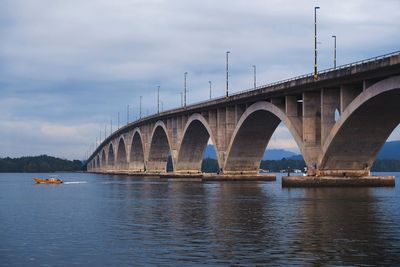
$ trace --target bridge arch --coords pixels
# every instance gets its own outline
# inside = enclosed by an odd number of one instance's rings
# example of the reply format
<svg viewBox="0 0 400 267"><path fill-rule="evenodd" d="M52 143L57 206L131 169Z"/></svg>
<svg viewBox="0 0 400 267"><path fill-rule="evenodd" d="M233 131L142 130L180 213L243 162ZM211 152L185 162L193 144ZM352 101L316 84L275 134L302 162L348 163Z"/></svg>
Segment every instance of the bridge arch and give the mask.
<svg viewBox="0 0 400 267"><path fill-rule="evenodd" d="M227 151L223 169L225 173L237 173L250 174L258 173L260 162L271 137L281 121L286 125L301 150L303 149L301 137L290 120L282 110L269 102L263 101L255 103L246 109L238 122L232 137Z"/></svg>
<svg viewBox="0 0 400 267"><path fill-rule="evenodd" d="M107 164L107 161L105 149L103 147L101 154L101 168L106 168Z"/></svg>
<svg viewBox="0 0 400 267"><path fill-rule="evenodd" d="M165 125L162 121L158 121L154 126L151 136L150 147L148 153L148 158L146 166L147 170L151 172L166 172L166 168L169 154L171 150L170 141L167 129ZM172 156L172 163L174 160Z"/></svg>
<svg viewBox="0 0 400 267"><path fill-rule="evenodd" d="M107 160L108 158L107 163L110 168L111 167L115 165L115 157L114 148L112 143L110 143L108 147L108 155Z"/></svg>
<svg viewBox="0 0 400 267"><path fill-rule="evenodd" d="M96 169L100 169L100 158L99 154L97 154L96 159Z"/></svg>
<svg viewBox="0 0 400 267"><path fill-rule="evenodd" d="M127 161L126 144L125 140L123 136L122 135L119 139L117 148L116 157L116 166L121 169L125 169L127 166Z"/></svg>
<svg viewBox="0 0 400 267"><path fill-rule="evenodd" d="M132 170L139 171L143 171L145 170L144 149L142 136L141 132L139 128L137 128L133 131L131 144L130 157L129 168Z"/></svg>
<svg viewBox="0 0 400 267"><path fill-rule="evenodd" d="M322 149L318 162L318 168L321 175L349 175L356 176L369 175L369 171L379 151L391 133L397 126L400 122L400 111L399 107L400 99L400 76L395 76L381 81L374 84L368 88L355 98L343 112L338 120L330 132Z"/></svg>
<svg viewBox="0 0 400 267"><path fill-rule="evenodd" d="M213 135L210 127L208 123L204 117L197 113L192 115L191 115L187 122L183 132L183 136L182 141L180 145L178 156L176 162L176 166L175 171L201 172L201 166L203 158L204 151L207 146L208 141L211 137L212 143L216 145L215 138ZM217 153L218 157L218 164L220 165L219 153Z"/></svg>

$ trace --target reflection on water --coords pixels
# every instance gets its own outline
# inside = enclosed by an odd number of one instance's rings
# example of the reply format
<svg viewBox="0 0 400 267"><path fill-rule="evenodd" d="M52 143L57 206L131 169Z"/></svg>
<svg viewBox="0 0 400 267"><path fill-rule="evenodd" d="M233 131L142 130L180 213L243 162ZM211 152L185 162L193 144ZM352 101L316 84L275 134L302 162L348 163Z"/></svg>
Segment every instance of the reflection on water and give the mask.
<svg viewBox="0 0 400 267"><path fill-rule="evenodd" d="M234 182L208 183L86 174L63 174L63 180L70 184L57 186L51 185L33 186L28 174L0 174L0 253L1 265L68 265L72 264L85 266L124 265L194 265L199 264L222 265L393 265L400 263L400 227L399 190L395 188L371 188L281 189L280 182Z"/></svg>

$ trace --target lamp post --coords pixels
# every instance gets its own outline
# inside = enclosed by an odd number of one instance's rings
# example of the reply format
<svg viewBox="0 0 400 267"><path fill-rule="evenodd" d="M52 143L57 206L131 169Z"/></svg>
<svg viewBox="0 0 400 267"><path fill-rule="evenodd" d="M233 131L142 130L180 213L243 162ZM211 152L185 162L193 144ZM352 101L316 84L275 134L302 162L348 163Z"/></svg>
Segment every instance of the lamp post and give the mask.
<svg viewBox="0 0 400 267"><path fill-rule="evenodd" d="M119 128L120 116L120 112L118 112L117 121L117 131Z"/></svg>
<svg viewBox="0 0 400 267"><path fill-rule="evenodd" d="M142 96L140 96L139 111L139 117L141 120L142 116Z"/></svg>
<svg viewBox="0 0 400 267"><path fill-rule="evenodd" d="M256 89L256 65L253 65L253 69L254 79L254 89Z"/></svg>
<svg viewBox="0 0 400 267"><path fill-rule="evenodd" d="M209 85L209 97L211 101L212 95L212 82L210 81L208 81Z"/></svg>
<svg viewBox="0 0 400 267"><path fill-rule="evenodd" d="M160 105L160 101L159 96L160 86L158 86L157 93L157 113L161 112L160 111L159 107Z"/></svg>
<svg viewBox="0 0 400 267"><path fill-rule="evenodd" d="M186 107L186 95L187 89L186 85L187 86L186 82L187 80L187 76L188 72L185 72L184 75L184 107Z"/></svg>
<svg viewBox="0 0 400 267"><path fill-rule="evenodd" d="M127 106L127 126L129 123L129 103Z"/></svg>
<svg viewBox="0 0 400 267"><path fill-rule="evenodd" d="M334 69L336 69L336 35L332 35L332 36L334 39Z"/></svg>
<svg viewBox="0 0 400 267"><path fill-rule="evenodd" d="M183 107L183 92L180 92L181 102L181 107Z"/></svg>
<svg viewBox="0 0 400 267"><path fill-rule="evenodd" d="M226 97L228 97L229 93L229 57L230 51L227 51L226 54Z"/></svg>
<svg viewBox="0 0 400 267"><path fill-rule="evenodd" d="M314 8L314 25L315 33L314 40L315 38L314 47L314 77L316 80L318 76L317 75L317 21L316 12L317 14L316 10L321 8L317 6L315 7Z"/></svg>

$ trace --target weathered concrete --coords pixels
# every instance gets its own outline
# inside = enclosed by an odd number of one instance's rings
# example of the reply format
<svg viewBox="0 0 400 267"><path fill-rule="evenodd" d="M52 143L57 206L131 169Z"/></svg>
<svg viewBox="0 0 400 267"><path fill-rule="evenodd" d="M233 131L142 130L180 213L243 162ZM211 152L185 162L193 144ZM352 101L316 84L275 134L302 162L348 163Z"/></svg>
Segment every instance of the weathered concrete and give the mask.
<svg viewBox="0 0 400 267"><path fill-rule="evenodd" d="M135 177L146 178L174 179L183 180L216 181L276 181L276 174L267 174L245 175L228 175L224 174L202 173L187 173L157 172L153 173L147 172L137 172L125 170L109 170L107 171L91 171L94 173L108 174L117 175L127 175Z"/></svg>
<svg viewBox="0 0 400 267"><path fill-rule="evenodd" d="M395 176L375 176L353 177L331 177L327 176L323 177L317 176L287 176L282 178L282 187L391 187L395 186Z"/></svg>
<svg viewBox="0 0 400 267"><path fill-rule="evenodd" d="M400 101L400 52L389 56L325 72L319 74L317 80L311 75L263 87L227 97L168 111L133 122L121 128L105 139L89 158L87 166L89 171L125 172L129 171L168 175L166 171L167 159L171 156L174 173L193 175L200 172L204 149L210 139L214 145L221 174L240 177L257 175L261 158L268 143L279 123L284 123L294 138L305 160L310 175L327 176L369 176L371 167L377 153L392 131L400 122L400 110L397 105ZM340 114L340 118L335 120L336 109Z"/></svg>

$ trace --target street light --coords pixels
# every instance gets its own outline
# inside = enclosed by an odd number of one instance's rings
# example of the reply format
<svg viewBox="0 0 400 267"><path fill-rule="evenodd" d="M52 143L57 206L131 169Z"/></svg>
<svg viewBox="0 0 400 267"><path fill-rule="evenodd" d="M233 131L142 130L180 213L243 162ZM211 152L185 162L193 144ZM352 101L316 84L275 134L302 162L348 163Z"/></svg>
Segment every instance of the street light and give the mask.
<svg viewBox="0 0 400 267"><path fill-rule="evenodd" d="M141 120L142 116L142 96L140 96L139 112L139 117Z"/></svg>
<svg viewBox="0 0 400 267"><path fill-rule="evenodd" d="M334 69L336 69L336 35L332 35L332 36L334 39Z"/></svg>
<svg viewBox="0 0 400 267"><path fill-rule="evenodd" d="M186 107L186 97L187 87L186 89L187 83L186 85L187 76L188 72L185 72L184 75L184 107Z"/></svg>
<svg viewBox="0 0 400 267"><path fill-rule="evenodd" d="M127 106L127 126L129 123L129 103Z"/></svg>
<svg viewBox="0 0 400 267"><path fill-rule="evenodd" d="M160 103L160 86L158 86L158 114L160 109L160 107L159 109Z"/></svg>
<svg viewBox="0 0 400 267"><path fill-rule="evenodd" d="M317 75L317 22L316 13L317 9L319 9L321 8L317 6L315 7L314 8L314 23L315 33L314 52L314 77L316 80L318 76Z"/></svg>
<svg viewBox="0 0 400 267"><path fill-rule="evenodd" d="M254 89L256 89L256 65L253 65L254 80Z"/></svg>
<svg viewBox="0 0 400 267"><path fill-rule="evenodd" d="M211 101L212 95L212 82L210 81L208 81L209 85L209 95Z"/></svg>
<svg viewBox="0 0 400 267"><path fill-rule="evenodd" d="M229 57L230 51L227 51L226 54L226 97L228 97L229 93L228 94L229 82Z"/></svg>

